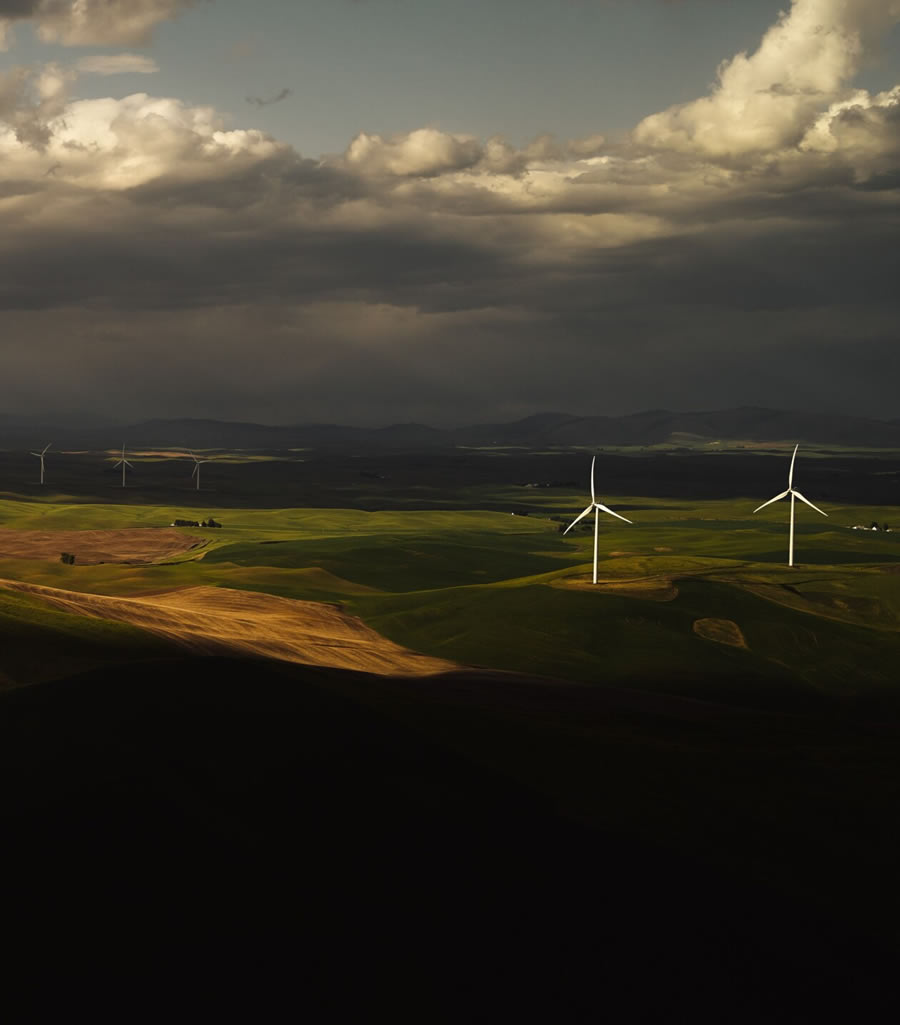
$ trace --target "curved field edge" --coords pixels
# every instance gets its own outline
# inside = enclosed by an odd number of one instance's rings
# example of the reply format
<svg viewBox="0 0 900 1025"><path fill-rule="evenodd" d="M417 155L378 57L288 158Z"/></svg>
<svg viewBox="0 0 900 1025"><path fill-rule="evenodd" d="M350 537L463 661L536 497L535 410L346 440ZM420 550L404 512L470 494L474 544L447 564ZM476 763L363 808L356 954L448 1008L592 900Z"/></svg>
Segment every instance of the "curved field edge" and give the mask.
<svg viewBox="0 0 900 1025"><path fill-rule="evenodd" d="M451 662L420 655L388 640L335 604L303 601L226 588L197 587L138 597L114 597L60 589L16 581L0 580L0 588L31 596L64 613L87 617L88 624L98 620L126 623L180 645L197 654L234 654L398 676L424 676L456 668Z"/></svg>
<svg viewBox="0 0 900 1025"><path fill-rule="evenodd" d="M683 502L677 509L645 501L644 522L604 530L601 539L600 594L583 585L590 568L591 531L562 537L547 519L482 511L362 512L358 510L213 510L226 523L204 558L147 566L69 566L34 560L2 560L0 575L88 593L133 595L210 585L315 601L340 601L381 633L408 647L461 662L579 680L618 681L647 688L707 694L757 687L840 694L890 690L889 667L896 664L900 605L900 535L855 535L844 526L803 523L798 531L798 567L784 567L786 531L780 518L747 520L743 502ZM153 525L177 511L158 507L96 507L0 502L1 515L46 528ZM727 650L696 635L691 624L709 616L734 620L747 640L747 650ZM558 494L546 511L566 509L567 498Z"/></svg>
<svg viewBox="0 0 900 1025"><path fill-rule="evenodd" d="M37 598L0 589L0 687L7 688L48 681L105 666L156 660L184 654L183 647L136 626L104 619L93 619L54 608Z"/></svg>
<svg viewBox="0 0 900 1025"><path fill-rule="evenodd" d="M588 682L608 683L723 700L742 699L790 701L819 696L895 695L896 685L894 666L900 663L900 634L831 621L775 604L735 586L715 581L679 578L677 598L664 602L602 591L594 594L536 583L520 587L457 588L452 591L358 598L352 602L362 617L383 635L423 652L467 664ZM694 622L712 615L735 622L746 642L746 649L713 644L695 633Z"/></svg>

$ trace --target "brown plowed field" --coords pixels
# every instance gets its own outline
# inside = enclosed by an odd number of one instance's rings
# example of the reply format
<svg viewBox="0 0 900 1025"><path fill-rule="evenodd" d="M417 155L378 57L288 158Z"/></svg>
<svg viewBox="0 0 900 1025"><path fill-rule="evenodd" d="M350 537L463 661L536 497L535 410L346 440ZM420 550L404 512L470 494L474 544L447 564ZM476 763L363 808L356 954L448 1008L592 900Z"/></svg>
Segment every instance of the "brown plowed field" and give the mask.
<svg viewBox="0 0 900 1025"><path fill-rule="evenodd" d="M253 655L306 664L344 668L386 675L428 675L457 668L453 663L414 653L382 637L358 619L329 604L301 601L261 593L206 586L186 588L154 595L128 598L82 593L10 580L0 580L0 587L32 595L65 612L129 623L179 642L199 653L214 654L232 653Z"/></svg>
<svg viewBox="0 0 900 1025"><path fill-rule="evenodd" d="M157 562L207 545L209 540L191 536L176 528L162 527L100 530L13 530L0 528L0 558L40 559L57 561L62 553L67 552L76 555L76 564L119 563L145 564Z"/></svg>

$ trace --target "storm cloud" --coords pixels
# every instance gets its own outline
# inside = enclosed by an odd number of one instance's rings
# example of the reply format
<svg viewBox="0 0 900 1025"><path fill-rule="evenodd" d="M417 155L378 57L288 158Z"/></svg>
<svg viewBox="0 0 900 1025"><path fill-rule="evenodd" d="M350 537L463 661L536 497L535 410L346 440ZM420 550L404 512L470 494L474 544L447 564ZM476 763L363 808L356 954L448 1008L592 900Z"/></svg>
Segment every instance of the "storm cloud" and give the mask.
<svg viewBox="0 0 900 1025"><path fill-rule="evenodd" d="M438 424L526 414L542 409L616 413L655 406L700 407L765 404L898 416L894 377L883 370L896 357L898 300L893 265L900 215L900 87L872 94L853 85L854 72L900 13L891 0L797 0L753 52L725 63L710 95L646 118L625 141L539 137L524 145L425 127L391 137L363 131L340 153L310 158L259 130L232 127L215 109L142 93L120 98L69 100L59 68L20 72L0 84L0 314L8 340L0 358L6 408L100 406L111 415L205 415L287 422L318 419L372 422L418 419Z"/></svg>

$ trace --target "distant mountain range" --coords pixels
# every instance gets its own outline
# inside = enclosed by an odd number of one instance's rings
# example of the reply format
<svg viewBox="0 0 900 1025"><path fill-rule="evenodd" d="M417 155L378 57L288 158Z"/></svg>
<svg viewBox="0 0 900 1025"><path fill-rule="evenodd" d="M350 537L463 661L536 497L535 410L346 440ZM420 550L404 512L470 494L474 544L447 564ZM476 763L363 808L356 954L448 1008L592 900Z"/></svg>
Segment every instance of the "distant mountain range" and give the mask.
<svg viewBox="0 0 900 1025"><path fill-rule="evenodd" d="M0 448L33 446L51 439L55 447L75 445L94 448L114 448L124 439L129 446L178 446L195 448L417 450L463 446L583 447L646 446L666 443L694 447L716 441L759 443L793 442L900 449L900 418L888 421L858 417L745 407L733 410L681 413L657 410L622 416L578 416L562 413L540 413L509 423L479 424L461 428L439 429L416 423L395 424L379 429L328 424L303 424L284 426L200 419L156 419L126 426L67 425L42 423L38 417L19 418L7 415L0 418Z"/></svg>

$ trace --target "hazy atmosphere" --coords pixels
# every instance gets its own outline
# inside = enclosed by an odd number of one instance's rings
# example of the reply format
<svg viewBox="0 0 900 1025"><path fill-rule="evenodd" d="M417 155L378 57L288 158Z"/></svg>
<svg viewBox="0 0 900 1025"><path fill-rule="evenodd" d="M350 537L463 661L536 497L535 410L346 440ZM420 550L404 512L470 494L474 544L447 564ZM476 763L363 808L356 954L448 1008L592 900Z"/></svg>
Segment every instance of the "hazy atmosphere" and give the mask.
<svg viewBox="0 0 900 1025"><path fill-rule="evenodd" d="M89 412L117 419L180 416L376 424L413 420L439 425L523 416L540 410L616 414L651 408L706 409L746 404L896 417L897 292L895 262L900 186L900 0L796 0L792 3L680 0L440 3L436 0L261 0L0 0L0 332L0 399L4 412L62 416Z"/></svg>

